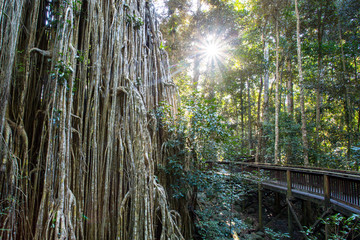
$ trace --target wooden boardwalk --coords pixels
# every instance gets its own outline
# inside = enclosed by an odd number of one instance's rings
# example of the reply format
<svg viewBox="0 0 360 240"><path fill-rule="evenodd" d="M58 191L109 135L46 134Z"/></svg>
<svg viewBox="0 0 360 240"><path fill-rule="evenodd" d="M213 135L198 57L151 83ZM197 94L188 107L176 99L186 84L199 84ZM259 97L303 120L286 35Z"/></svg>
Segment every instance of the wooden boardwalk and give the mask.
<svg viewBox="0 0 360 240"><path fill-rule="evenodd" d="M235 171L256 172L263 180L260 182L262 187L271 190L284 193L289 197L295 197L323 204L326 206L333 206L334 209L347 215L356 214L360 214L360 173L358 172L335 170L315 168L294 166L284 166L268 164L264 164L249 162L235 162L237 163L232 163ZM217 162L223 164L231 164L228 162Z"/></svg>

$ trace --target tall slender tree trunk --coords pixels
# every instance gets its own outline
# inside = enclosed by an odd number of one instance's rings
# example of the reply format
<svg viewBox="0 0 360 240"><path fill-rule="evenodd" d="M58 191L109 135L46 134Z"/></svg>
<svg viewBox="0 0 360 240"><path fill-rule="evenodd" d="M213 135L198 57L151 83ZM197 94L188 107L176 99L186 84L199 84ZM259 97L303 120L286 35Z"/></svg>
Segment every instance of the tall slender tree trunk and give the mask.
<svg viewBox="0 0 360 240"><path fill-rule="evenodd" d="M274 155L274 161L276 165L280 162L279 157L279 120L280 102L279 91L280 85L279 64L279 26L278 19L276 19L275 21L275 25L276 31L275 29L276 39L276 77L275 102L275 134Z"/></svg>
<svg viewBox="0 0 360 240"><path fill-rule="evenodd" d="M263 124L268 121L268 116L269 94L269 49L268 42L265 38L263 32L262 39L264 47L264 59L265 65L263 81L262 80L264 91L264 101L262 105L262 112L261 116L259 116L260 121L258 125L258 141L256 151L255 160L256 162L260 162L264 161L264 150L265 140L263 136ZM260 104L259 102L258 100L258 104ZM258 98L261 99L261 97Z"/></svg>
<svg viewBox="0 0 360 240"><path fill-rule="evenodd" d="M306 125L307 119L306 121L305 107L304 86L303 79L302 62L301 49L300 28L300 17L298 9L298 4L297 0L295 0L295 10L297 22L297 45L298 65L299 77L300 93L300 97L301 119L301 125L302 137L303 149L304 165L309 165L308 151L308 147L307 132Z"/></svg>
<svg viewBox="0 0 360 240"><path fill-rule="evenodd" d="M292 65L291 67L292 63L290 58L288 58L286 62L287 62L287 67L288 77L286 86L287 90L287 96L286 100L287 112L290 119L293 119L294 117L294 103L293 84Z"/></svg>
<svg viewBox="0 0 360 240"><path fill-rule="evenodd" d="M248 154L251 155L253 146L252 125L252 118L251 111L252 103L251 105L250 87L250 82L248 77L247 80L247 90L248 108L248 149Z"/></svg>
<svg viewBox="0 0 360 240"><path fill-rule="evenodd" d="M265 64L264 83L264 102L263 111L264 121L267 122L269 118L268 116L269 100L269 54L269 44L267 40L265 40L264 45L264 56Z"/></svg>
<svg viewBox="0 0 360 240"><path fill-rule="evenodd" d="M287 93L286 99L287 113L288 117L291 122L294 120L294 105L293 86L293 80L292 67L292 63L290 58L287 58L285 62L286 62L287 72L287 85L286 83ZM291 141L287 141L286 146L286 164L290 164L292 159L293 159L293 148L292 143ZM289 137L292 137L292 134L290 133Z"/></svg>
<svg viewBox="0 0 360 240"><path fill-rule="evenodd" d="M320 125L320 121L321 115L320 117L321 99L320 87L321 85L323 72L322 71L322 34L323 30L322 25L322 10L323 6L321 1L320 6L320 8L318 12L318 77L316 85L316 124L315 149L317 161L316 161L318 165L319 163L319 153L320 141L319 137Z"/></svg>
<svg viewBox="0 0 360 240"><path fill-rule="evenodd" d="M200 59L198 54L195 55L193 73L194 75L192 81L193 81L192 85L193 83L193 89L196 90L197 90L200 77Z"/></svg>
<svg viewBox="0 0 360 240"><path fill-rule="evenodd" d="M352 114L350 98L349 93L349 78L347 72L343 44L342 33L340 16L338 19L338 23L339 39L341 51L342 72L341 77L342 75L342 82L344 85L345 90L344 107L345 120L347 132L347 148L346 159L349 163L351 156L352 134Z"/></svg>
<svg viewBox="0 0 360 240"><path fill-rule="evenodd" d="M195 49L195 54L193 72L193 80L192 78L193 85L193 89L196 90L197 90L200 77L200 56L198 52L198 49ZM197 9L195 14L196 18L195 23L193 23L197 26L199 24L197 20L200 13L201 7L201 0L197 0ZM198 27L195 31L195 38L198 42L201 34L200 33L198 29Z"/></svg>
<svg viewBox="0 0 360 240"><path fill-rule="evenodd" d="M255 156L255 161L256 163L260 162L260 154L262 147L262 139L263 131L261 115L261 104L263 85L263 79L264 78L260 77L260 85L258 97L257 102L257 120L256 124L257 128L257 144Z"/></svg>
<svg viewBox="0 0 360 240"><path fill-rule="evenodd" d="M240 118L241 128L241 146L243 150L245 147L245 125L244 116L245 112L244 105L244 84L241 85L240 96L240 114L241 120Z"/></svg>

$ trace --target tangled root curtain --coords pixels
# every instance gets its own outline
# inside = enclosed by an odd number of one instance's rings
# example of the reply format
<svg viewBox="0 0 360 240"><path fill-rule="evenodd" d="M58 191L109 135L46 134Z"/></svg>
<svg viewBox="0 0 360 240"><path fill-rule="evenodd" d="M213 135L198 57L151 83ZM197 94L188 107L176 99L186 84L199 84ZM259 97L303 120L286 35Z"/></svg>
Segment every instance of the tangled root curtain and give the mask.
<svg viewBox="0 0 360 240"><path fill-rule="evenodd" d="M156 107L163 101L176 108L176 90L169 77L167 55L162 49L154 11L151 1L139 0L46 0L0 0L0 128L0 210L0 239L7 239L184 239L181 233L181 221L178 213L170 210L165 191L155 176L156 166L163 163L166 157L160 150L166 134L162 132L155 114Z"/></svg>

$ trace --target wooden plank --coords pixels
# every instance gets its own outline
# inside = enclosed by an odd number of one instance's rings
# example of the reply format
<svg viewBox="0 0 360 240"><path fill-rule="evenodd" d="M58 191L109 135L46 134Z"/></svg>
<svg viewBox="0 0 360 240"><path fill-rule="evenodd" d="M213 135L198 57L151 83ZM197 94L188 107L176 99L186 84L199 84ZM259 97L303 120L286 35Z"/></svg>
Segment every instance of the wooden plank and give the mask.
<svg viewBox="0 0 360 240"><path fill-rule="evenodd" d="M357 206L352 206L336 200L331 199L330 202L331 203L335 205L334 208L339 211L344 213L346 215L351 215L353 213L360 215L360 208L356 207Z"/></svg>

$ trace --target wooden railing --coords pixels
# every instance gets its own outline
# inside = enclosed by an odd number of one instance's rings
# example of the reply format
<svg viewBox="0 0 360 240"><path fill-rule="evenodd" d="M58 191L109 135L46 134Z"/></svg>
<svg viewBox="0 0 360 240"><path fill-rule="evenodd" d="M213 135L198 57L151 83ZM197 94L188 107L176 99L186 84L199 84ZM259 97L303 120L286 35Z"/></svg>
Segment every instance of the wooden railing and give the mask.
<svg viewBox="0 0 360 240"><path fill-rule="evenodd" d="M356 172L325 169L304 167L292 166L285 166L266 164L261 164L245 162L238 162L234 163L236 171L244 171L251 172L256 171L261 173L260 175L265 177L265 179L262 183L263 187L285 192L290 196L295 195L304 197L310 200L323 201L327 205L333 204L349 213L353 213L360 214L360 173Z"/></svg>

